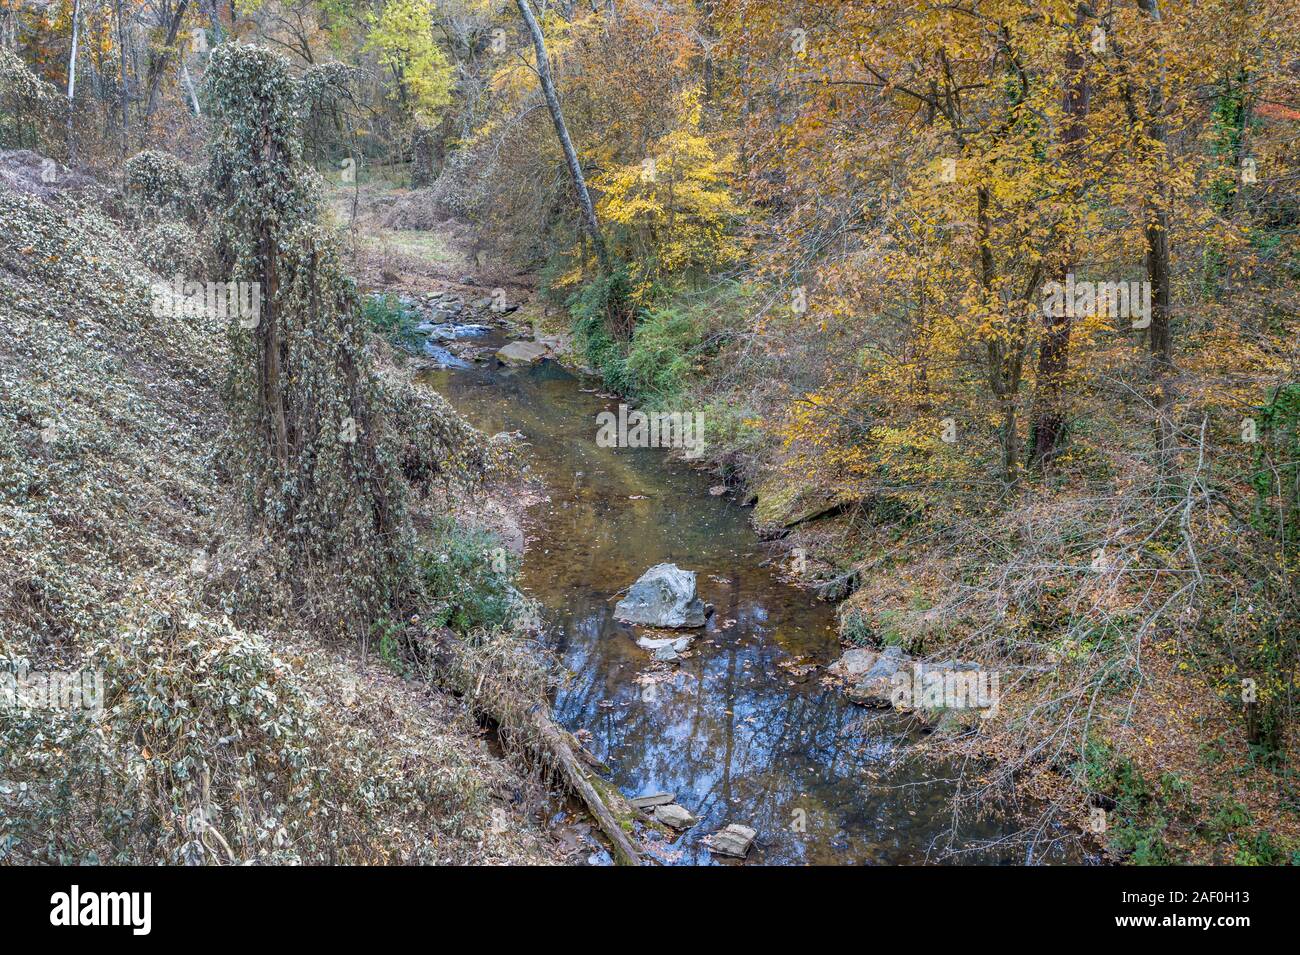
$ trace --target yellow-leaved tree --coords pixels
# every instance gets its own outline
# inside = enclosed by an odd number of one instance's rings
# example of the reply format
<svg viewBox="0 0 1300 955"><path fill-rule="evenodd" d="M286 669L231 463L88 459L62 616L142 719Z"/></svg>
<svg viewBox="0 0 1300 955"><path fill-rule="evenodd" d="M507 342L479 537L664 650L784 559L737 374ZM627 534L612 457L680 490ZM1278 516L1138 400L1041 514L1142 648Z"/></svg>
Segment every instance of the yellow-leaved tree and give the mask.
<svg viewBox="0 0 1300 955"><path fill-rule="evenodd" d="M432 11L429 4L420 0L388 0L378 14L372 14L371 29L364 48L376 53L380 64L391 72L395 86L393 95L410 114L413 120L421 124L431 124L450 103L453 80L451 64L433 39Z"/></svg>
<svg viewBox="0 0 1300 955"><path fill-rule="evenodd" d="M721 152L703 126L699 90L689 88L676 96L676 123L638 161L618 165L592 180L599 194L598 211L610 234L612 249L629 267L634 299L645 299L666 278L706 274L737 260L743 247L733 228L744 210L731 189L736 164L734 154Z"/></svg>

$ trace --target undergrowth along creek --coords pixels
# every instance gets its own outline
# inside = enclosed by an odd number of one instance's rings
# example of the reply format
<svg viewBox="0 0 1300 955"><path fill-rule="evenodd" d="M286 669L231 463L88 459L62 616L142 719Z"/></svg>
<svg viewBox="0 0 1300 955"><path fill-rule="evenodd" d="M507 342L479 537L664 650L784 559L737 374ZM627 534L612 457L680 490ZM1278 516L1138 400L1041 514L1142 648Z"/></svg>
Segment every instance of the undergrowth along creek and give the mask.
<svg viewBox="0 0 1300 955"><path fill-rule="evenodd" d="M561 312L572 322L574 349L568 359L600 375L605 385L638 408L679 409L708 394L709 447L704 465L726 481L737 501L758 500L756 523L779 538L788 534L786 572L826 599L840 601L841 634L848 646L898 648L915 657L934 659L945 647L944 628L936 623L936 602L914 592L903 602L866 612L864 584L868 582L862 557L843 545L874 525L879 547L893 548L916 520L916 512L884 498L865 513L859 504L843 507L833 495L784 492L772 486L773 466L764 463L763 427L737 403L753 396L726 391L726 362L743 335L716 331L720 314L741 317L758 295L730 281L698 293L679 293L660 309L640 311L631 339L622 345L608 334L600 317L617 282L569 294ZM1195 800L1189 795L1196 787L1176 771L1151 775L1107 744L1088 743L1088 759L1063 752L1024 786L1028 807L1047 805L1057 814L1063 801L1080 798L1068 814L1087 842L1102 847L1112 858L1139 863L1183 861L1203 852L1212 860L1242 863L1292 861L1293 851L1267 832L1259 833L1259 821L1241 797L1221 791ZM1009 764L998 721L973 723L959 712L934 709L925 720L937 733L923 744L917 758L949 759L955 754L974 755L992 765ZM1005 782L955 797L983 804L1006 792ZM1106 649L1118 632L1104 630L1084 643L1084 650ZM1260 769L1286 778L1288 770L1263 748ZM1106 679L1112 693L1133 684L1112 675ZM1096 832L1096 811L1105 813L1106 831ZM887 571L892 562L875 558L868 565ZM1211 825L1197 821L1213 805ZM542 324L555 329L555 311ZM1041 810L1033 809L1026 818L1031 824ZM563 293L552 294L553 305L565 299ZM1066 659L1088 659L1071 650ZM1024 831L1035 839L1033 824Z"/></svg>

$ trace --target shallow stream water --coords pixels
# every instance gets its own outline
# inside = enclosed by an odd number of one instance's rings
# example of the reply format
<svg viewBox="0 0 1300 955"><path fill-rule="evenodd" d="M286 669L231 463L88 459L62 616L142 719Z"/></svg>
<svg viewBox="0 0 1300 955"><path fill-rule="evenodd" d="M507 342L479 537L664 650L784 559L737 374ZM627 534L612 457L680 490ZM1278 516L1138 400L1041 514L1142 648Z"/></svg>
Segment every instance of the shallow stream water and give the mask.
<svg viewBox="0 0 1300 955"><path fill-rule="evenodd" d="M955 831L949 800L955 767L900 758L908 729L902 718L857 707L814 671L800 676L781 665L828 664L840 654L833 608L778 578L773 557L749 525L750 511L726 496L710 496L708 476L670 458L664 449L598 448L596 414L619 403L596 392L596 385L548 361L531 367L501 368L492 363L425 373L423 380L446 396L467 419L486 432L521 431L528 441L531 465L550 498L533 509L521 584L544 608L549 641L572 676L554 700L554 715L568 730L589 732L588 749L612 768L612 780L628 796L668 791L701 821L675 840L659 840L654 854L678 865L718 863L700 840L728 823L742 823L759 831L748 864L876 864L951 861L994 863L1025 862L1024 850L982 848L1017 828L1008 816L962 821ZM658 664L635 643L638 630L613 619L618 593L660 561L696 571L700 596L717 608L680 664ZM506 341L495 332L484 344Z"/></svg>

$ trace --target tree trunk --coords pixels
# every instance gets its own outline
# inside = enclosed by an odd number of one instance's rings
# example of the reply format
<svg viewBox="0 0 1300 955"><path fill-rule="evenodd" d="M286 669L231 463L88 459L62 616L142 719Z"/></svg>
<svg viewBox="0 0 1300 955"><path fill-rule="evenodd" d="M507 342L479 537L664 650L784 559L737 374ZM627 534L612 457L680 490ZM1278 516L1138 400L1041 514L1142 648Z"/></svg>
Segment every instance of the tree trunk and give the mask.
<svg viewBox="0 0 1300 955"><path fill-rule="evenodd" d="M1002 411L1002 480L1008 488L1018 485L1020 468L1017 405L1017 393L1020 385L1023 356L1020 351L1025 335L1012 326L1005 340L998 336L991 336L985 343L988 379L990 387ZM985 184L976 189L976 221L980 279L981 287L991 302L996 298L996 265L991 244L991 223L990 218L991 192ZM1019 322L1022 329L1024 321L1009 315L1009 322Z"/></svg>
<svg viewBox="0 0 1300 955"><path fill-rule="evenodd" d="M413 188L422 188L430 185L434 177L435 147L436 130L429 126L416 123L412 133L411 163L411 184Z"/></svg>
<svg viewBox="0 0 1300 955"><path fill-rule="evenodd" d="M121 135L122 153L123 158L127 156L129 137L129 105L127 71L126 46L122 13L122 0L115 0L115 11L119 48L120 90L122 131Z"/></svg>
<svg viewBox="0 0 1300 955"><path fill-rule="evenodd" d="M195 116L201 116L201 112L200 105L195 87L188 72L188 68L183 55L178 57L180 65L180 71L182 79L191 101Z"/></svg>
<svg viewBox="0 0 1300 955"><path fill-rule="evenodd" d="M66 133L66 145L69 166L74 166L77 160L76 145L73 115L76 75L79 45L80 0L74 0L72 16L72 40L68 70Z"/></svg>
<svg viewBox="0 0 1300 955"><path fill-rule="evenodd" d="M1043 314L1043 331L1038 358L1036 407L1033 427L1030 466L1046 470L1060 450L1065 440L1066 418L1064 407L1064 385L1069 366L1072 321L1067 308L1059 315ZM1076 13L1075 33L1065 59L1066 88L1063 95L1062 161L1067 172L1082 172L1077 169L1085 135L1090 93L1080 35L1088 17L1086 6L1080 3ZM1056 279L1063 284L1073 264L1074 254L1072 238L1066 235L1062 243L1063 251ZM1069 184L1065 198L1066 203L1077 202L1085 186L1080 178Z"/></svg>
<svg viewBox="0 0 1300 955"><path fill-rule="evenodd" d="M224 40L224 31L220 17L218 7L218 0L209 0L206 4L208 17L213 33L213 44L218 45ZM232 7L232 23L233 21L233 5Z"/></svg>
<svg viewBox="0 0 1300 955"><path fill-rule="evenodd" d="M263 296L260 320L254 334L260 336L259 402L265 416L264 423L267 429L265 436L266 445L273 449L281 474L289 468L290 451L284 386L281 373L281 362L283 343L277 305L279 279L278 270L278 247L270 228L264 228L260 243L261 257L265 264L263 273L259 277Z"/></svg>
<svg viewBox="0 0 1300 955"><path fill-rule="evenodd" d="M147 75L147 83L148 93L146 101L146 111L141 132L141 142L143 146L148 129L148 125L155 107L157 89L168 58L168 52L174 45L190 0L180 0L169 25L163 52L157 59L151 58Z"/></svg>
<svg viewBox="0 0 1300 955"><path fill-rule="evenodd" d="M608 273L610 269L608 254L601 235L593 204L588 191L578 158L565 124L551 74L549 62L541 30L532 12L527 0L516 0L517 5L531 35L536 55L539 80L572 179L584 225L589 234L599 262L603 270Z"/></svg>
<svg viewBox="0 0 1300 955"><path fill-rule="evenodd" d="M1158 179L1144 207L1146 252L1145 259L1146 273L1150 288L1152 308L1148 342L1155 388L1156 432L1157 456L1162 468L1167 470L1172 462L1175 443L1173 412L1175 388L1170 376L1173 370L1171 320L1171 275L1168 226L1169 185L1164 175L1164 161L1167 133L1163 115L1165 105L1163 96L1166 74L1164 55L1160 53L1156 74L1149 88L1148 97L1149 136L1158 146L1161 158L1157 173ZM1157 25L1162 19L1159 0L1138 0L1138 7Z"/></svg>

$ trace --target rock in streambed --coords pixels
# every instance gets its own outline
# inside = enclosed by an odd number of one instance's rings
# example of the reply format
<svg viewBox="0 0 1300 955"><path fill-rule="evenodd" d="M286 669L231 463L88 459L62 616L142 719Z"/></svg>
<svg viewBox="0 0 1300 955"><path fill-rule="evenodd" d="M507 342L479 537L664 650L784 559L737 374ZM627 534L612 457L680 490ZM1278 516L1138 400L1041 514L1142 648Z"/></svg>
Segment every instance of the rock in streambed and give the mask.
<svg viewBox="0 0 1300 955"><path fill-rule="evenodd" d="M662 563L651 568L631 586L625 598L617 603L614 615L619 622L671 629L704 627L709 610L696 593L696 576L694 572L682 570L672 563Z"/></svg>

